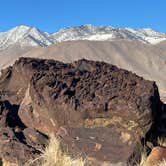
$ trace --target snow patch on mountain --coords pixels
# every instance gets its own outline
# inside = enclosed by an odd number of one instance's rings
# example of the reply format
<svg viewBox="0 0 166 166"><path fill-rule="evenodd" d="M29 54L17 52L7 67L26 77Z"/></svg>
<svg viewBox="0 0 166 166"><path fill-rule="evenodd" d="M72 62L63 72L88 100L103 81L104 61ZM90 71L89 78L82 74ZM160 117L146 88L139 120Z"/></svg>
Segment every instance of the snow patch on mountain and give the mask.
<svg viewBox="0 0 166 166"><path fill-rule="evenodd" d="M50 45L55 43L64 41L81 40L105 41L109 41L119 39L117 40L122 39L134 41L140 41L144 43L151 44L156 44L162 41L166 41L166 34L164 33L158 32L152 29L148 28L139 29L129 28L117 28L109 26L97 26L91 25L87 24L89 25L85 25L74 27L73 27L62 29L57 32L53 33L43 32L36 28L28 26L21 25L11 29L5 32L0 32L0 49L4 49L10 46L10 45L17 44L22 47L27 46L37 46L46 47Z"/></svg>
<svg viewBox="0 0 166 166"><path fill-rule="evenodd" d="M109 26L100 26L86 25L82 25L82 26L63 29L53 34L53 37L56 42L66 41L73 40L88 40L105 41L109 41L117 39L121 39L132 40L140 41L144 43L151 44L155 44L160 42L164 40L166 40L166 34L155 31L149 28L140 29L126 28L116 28Z"/></svg>

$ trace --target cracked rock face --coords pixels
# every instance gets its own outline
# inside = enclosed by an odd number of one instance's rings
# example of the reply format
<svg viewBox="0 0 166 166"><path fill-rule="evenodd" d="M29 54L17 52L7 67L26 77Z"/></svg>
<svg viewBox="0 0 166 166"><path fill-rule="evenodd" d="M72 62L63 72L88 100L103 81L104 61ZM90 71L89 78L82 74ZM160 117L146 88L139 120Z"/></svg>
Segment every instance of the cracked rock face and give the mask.
<svg viewBox="0 0 166 166"><path fill-rule="evenodd" d="M113 164L121 163L122 165L126 164L133 153L138 142L148 132L152 125L154 118L160 108L161 103L159 98L158 89L155 83L144 79L128 71L120 69L115 66L104 63L85 60L81 60L68 64L56 61L26 58L20 58L13 66L3 71L0 80L0 96L1 100L7 100L19 106L17 115L24 126L21 130L26 139L27 143L31 144L33 148L36 148L33 137L39 135L35 133L40 132L46 134L54 133L62 139L62 143L66 146L73 155L77 153L85 155L92 161L107 161ZM9 113L5 111L1 115L0 122L8 126L5 118ZM43 145L43 139L39 136L37 140Z"/></svg>

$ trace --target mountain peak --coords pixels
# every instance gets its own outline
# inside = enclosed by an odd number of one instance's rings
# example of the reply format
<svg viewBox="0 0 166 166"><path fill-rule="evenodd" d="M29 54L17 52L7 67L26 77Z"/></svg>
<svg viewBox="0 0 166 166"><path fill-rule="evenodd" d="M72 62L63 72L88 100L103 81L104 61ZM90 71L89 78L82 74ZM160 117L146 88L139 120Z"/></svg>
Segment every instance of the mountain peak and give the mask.
<svg viewBox="0 0 166 166"><path fill-rule="evenodd" d="M33 27L31 26L23 25L19 25L13 28L11 29L28 29Z"/></svg>
<svg viewBox="0 0 166 166"><path fill-rule="evenodd" d="M22 34L26 33L32 29L37 29L34 27L24 25L21 25L14 27L11 29L5 32L10 32L8 33L12 32L13 33L14 32L18 34L22 33L20 34Z"/></svg>
<svg viewBox="0 0 166 166"><path fill-rule="evenodd" d="M34 27L22 25L18 26L17 26L5 32L1 32L0 35L0 48L3 49L4 49L10 46L11 45L16 44L22 46L47 46L51 44L53 44L52 43L48 37L48 35L43 32L42 32L38 29Z"/></svg>

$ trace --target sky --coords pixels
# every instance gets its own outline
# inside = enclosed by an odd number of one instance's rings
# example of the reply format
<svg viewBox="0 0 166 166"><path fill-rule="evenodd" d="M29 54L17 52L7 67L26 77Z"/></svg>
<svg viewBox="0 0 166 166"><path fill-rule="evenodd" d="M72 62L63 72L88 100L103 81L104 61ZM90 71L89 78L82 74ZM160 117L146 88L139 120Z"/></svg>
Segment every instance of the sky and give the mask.
<svg viewBox="0 0 166 166"><path fill-rule="evenodd" d="M4 31L18 25L27 25L34 26L44 31L53 32L66 27L83 25L83 24L106 25L117 27L146 28L151 28L159 31L166 32L166 0L0 0L0 31Z"/></svg>

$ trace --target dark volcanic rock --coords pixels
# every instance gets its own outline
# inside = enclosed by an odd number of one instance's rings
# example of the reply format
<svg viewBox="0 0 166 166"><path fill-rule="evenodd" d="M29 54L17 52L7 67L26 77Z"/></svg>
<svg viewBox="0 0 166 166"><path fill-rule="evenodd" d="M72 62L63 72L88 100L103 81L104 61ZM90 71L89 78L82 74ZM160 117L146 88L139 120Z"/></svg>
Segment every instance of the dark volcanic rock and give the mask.
<svg viewBox="0 0 166 166"><path fill-rule="evenodd" d="M29 159L33 159L39 155L41 153L34 148L27 145L25 144L27 143L22 143L17 137L12 129L8 127L4 128L1 128L0 131L0 158L2 158L4 162L8 162L10 166L10 164L18 164L20 166L24 164L22 163L26 163Z"/></svg>
<svg viewBox="0 0 166 166"><path fill-rule="evenodd" d="M34 73L42 70L47 71L49 68L50 64L46 64L48 63L48 61L42 60L37 60L29 58L25 59L26 58L20 58L20 60L16 61L14 65L13 66L1 71L0 84L0 96L1 100L11 100L9 101L15 104L20 104L27 88L28 84L30 81Z"/></svg>
<svg viewBox="0 0 166 166"><path fill-rule="evenodd" d="M43 149L44 151L45 146L47 143L47 137L46 137L40 133L38 131L26 128L22 133L21 129L19 132L9 127L1 127L0 130L0 158L2 158L5 163L6 161L9 165L15 164L19 166L20 166L24 165L27 161L37 158L41 153Z"/></svg>
<svg viewBox="0 0 166 166"><path fill-rule="evenodd" d="M73 154L77 152L86 155L90 159L101 161L108 161L114 164L122 163L124 166L133 153L138 142L148 132L152 125L154 118L160 108L161 104L158 92L158 88L154 82L148 81L132 73L125 70L119 69L115 66L100 62L81 60L70 64L66 64L51 60L45 60L26 58L20 58L14 65L3 72L0 81L0 93L1 99L10 101L14 104L20 104L19 112L19 116L25 126L35 129L43 133L48 134L53 132L62 138L63 142L68 145L69 149ZM28 140L33 130L24 130L23 134L27 137L27 142L34 142ZM43 140L41 137L38 140Z"/></svg>
<svg viewBox="0 0 166 166"><path fill-rule="evenodd" d="M16 105L12 105L10 102L6 101L0 101L0 157L6 165L10 165L15 164L21 166L29 160L34 159L41 154L41 151L45 149L44 148L47 143L47 137L46 137L34 129L26 128L26 127L21 121L18 115L18 108L20 108Z"/></svg>

